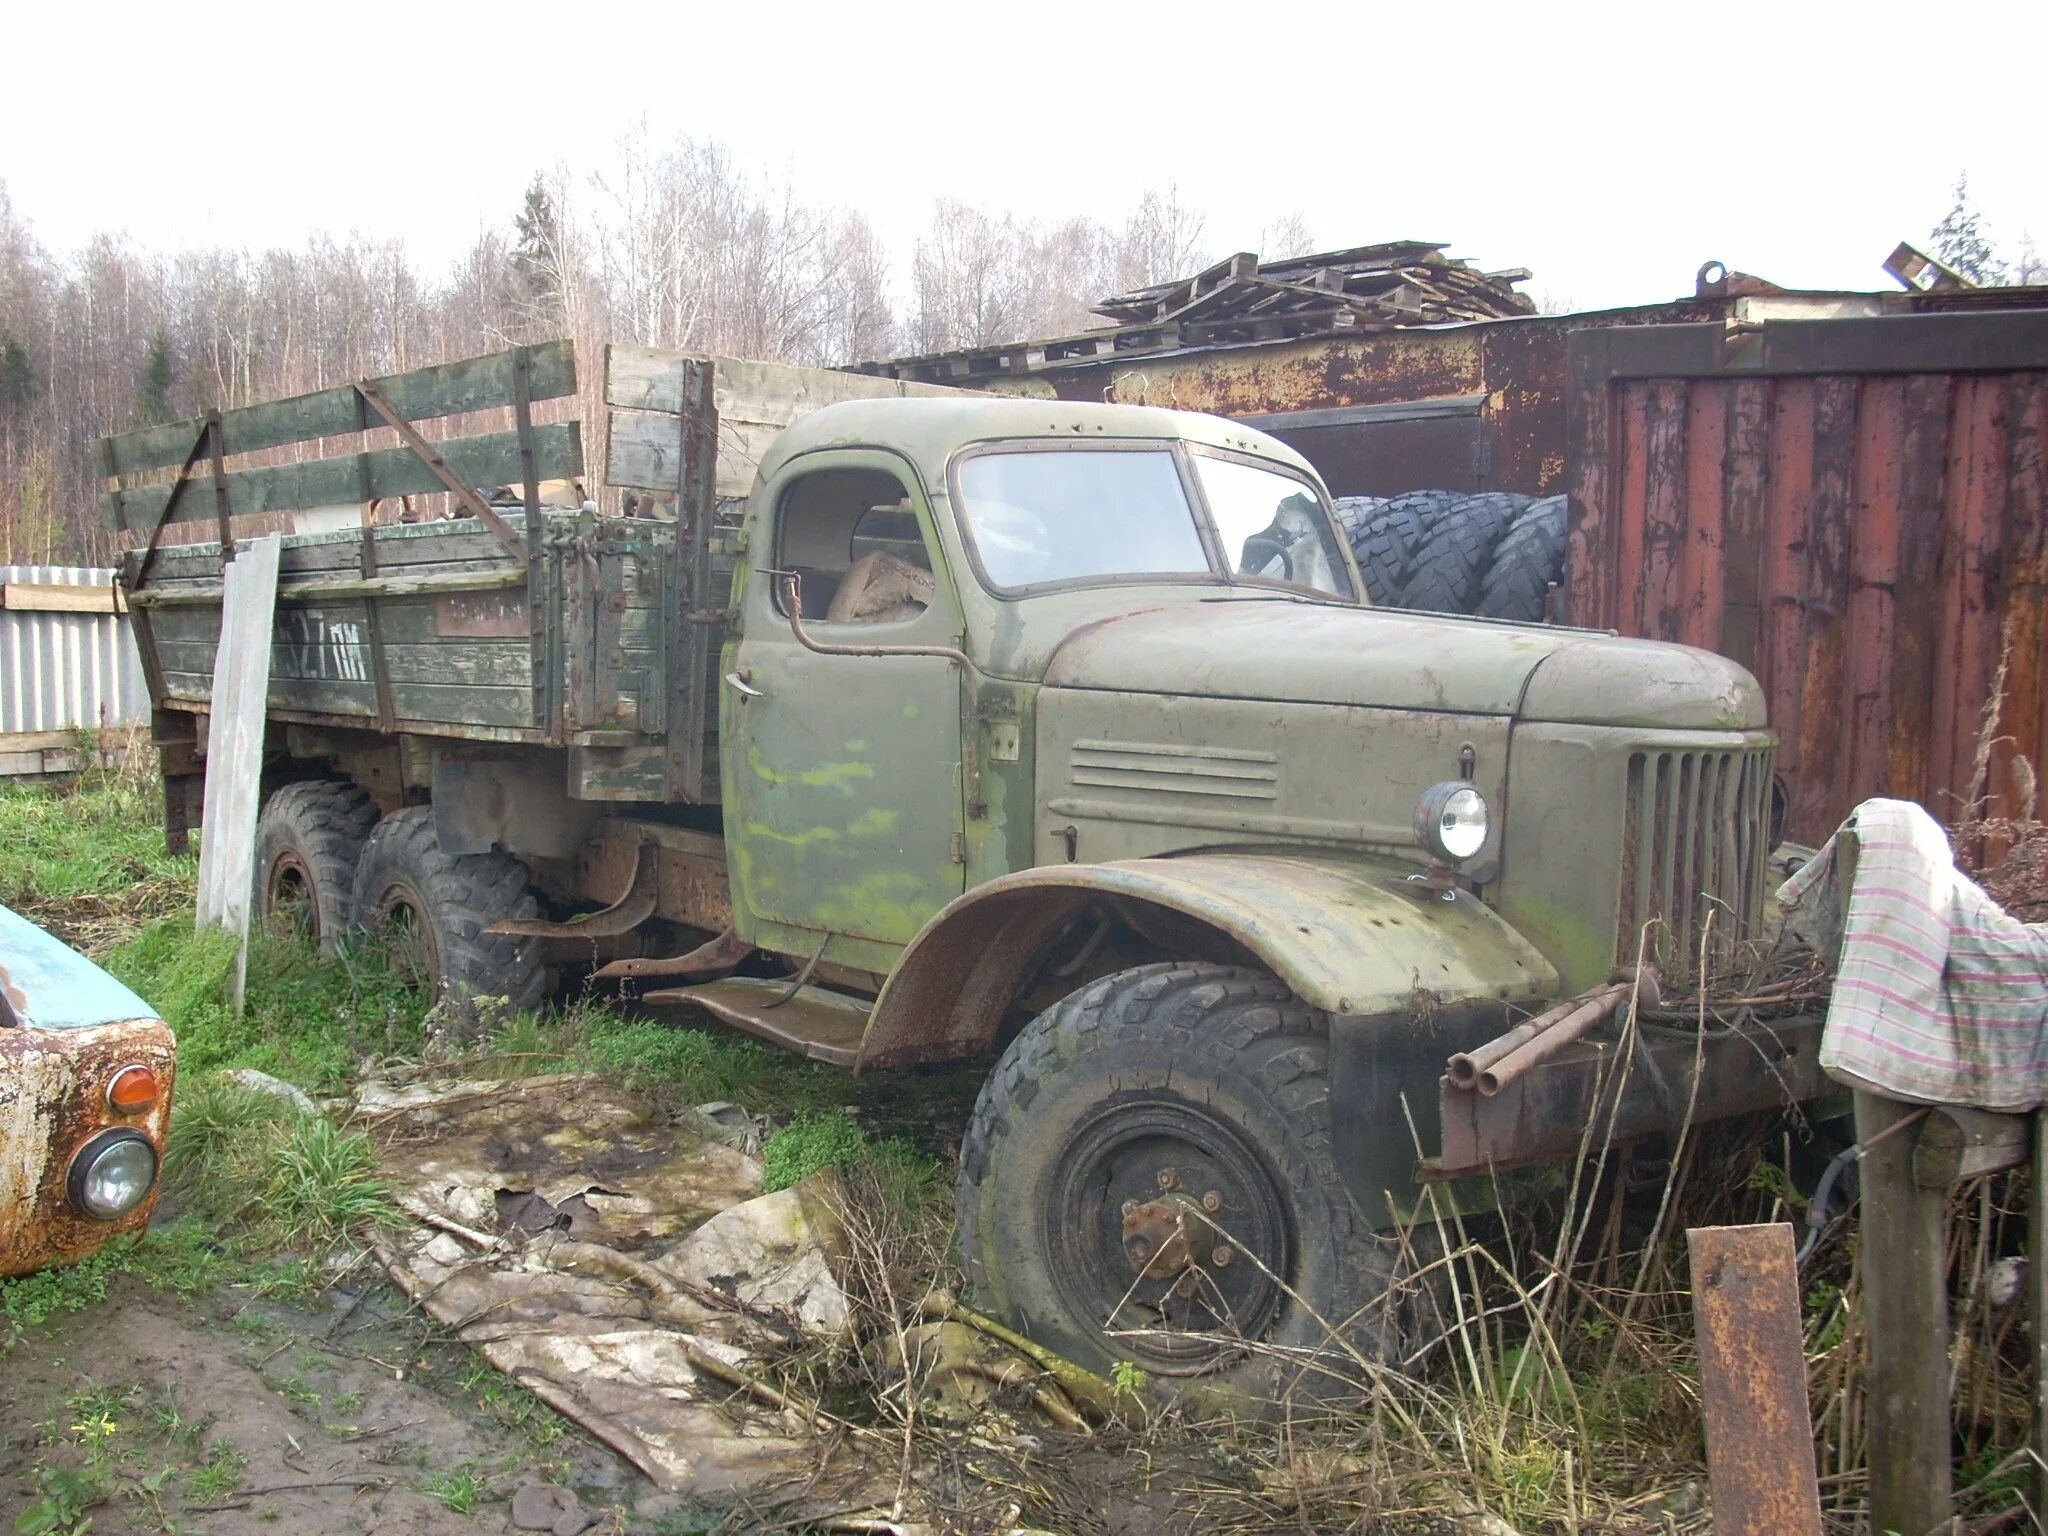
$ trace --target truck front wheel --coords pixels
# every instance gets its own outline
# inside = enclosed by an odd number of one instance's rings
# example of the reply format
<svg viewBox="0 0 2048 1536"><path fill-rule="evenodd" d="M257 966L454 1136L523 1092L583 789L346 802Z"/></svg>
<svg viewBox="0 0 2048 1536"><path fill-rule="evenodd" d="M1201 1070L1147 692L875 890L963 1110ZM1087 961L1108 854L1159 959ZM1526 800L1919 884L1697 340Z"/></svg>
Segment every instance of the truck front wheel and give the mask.
<svg viewBox="0 0 2048 1536"><path fill-rule="evenodd" d="M377 821L377 811L369 796L356 785L340 780L313 780L286 784L265 802L258 824L253 897L256 916L270 930L302 933L324 954L332 954L339 936L348 928L354 876L365 843Z"/></svg>
<svg viewBox="0 0 2048 1536"><path fill-rule="evenodd" d="M1395 1286L1400 1246L1368 1230L1344 1189L1331 1152L1326 1031L1322 1018L1269 975L1217 965L1165 963L1103 977L1039 1015L1010 1046L983 1088L963 1145L957 1200L963 1254L978 1303L1076 1361L1103 1373L1124 1362L1203 1407L1326 1400L1413 1341L1415 1309Z"/></svg>
<svg viewBox="0 0 2048 1536"><path fill-rule="evenodd" d="M432 989L438 999L461 1004L479 997L505 998L513 1008L529 1008L541 1001L546 979L534 939L485 934L484 929L501 920L540 915L526 869L503 851L450 856L439 848L432 809L424 806L401 810L379 823L364 849L354 883L353 908L356 926L389 945L393 967L416 985Z"/></svg>

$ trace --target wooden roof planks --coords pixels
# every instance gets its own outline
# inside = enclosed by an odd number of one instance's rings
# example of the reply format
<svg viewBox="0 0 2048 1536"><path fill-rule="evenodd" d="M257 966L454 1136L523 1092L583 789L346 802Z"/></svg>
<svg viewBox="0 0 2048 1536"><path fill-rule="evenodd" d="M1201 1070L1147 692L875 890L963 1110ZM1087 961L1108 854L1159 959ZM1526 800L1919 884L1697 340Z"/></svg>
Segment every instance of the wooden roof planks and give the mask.
<svg viewBox="0 0 2048 1536"><path fill-rule="evenodd" d="M1238 253L1194 275L1105 299L1094 311L1113 324L1070 336L1008 343L858 365L861 372L931 382L1035 371L1050 364L1143 356L1183 349L1506 318L1534 314L1534 304L1512 286L1530 275L1523 269L1484 272L1445 254L1442 244L1401 240L1264 264L1252 253Z"/></svg>

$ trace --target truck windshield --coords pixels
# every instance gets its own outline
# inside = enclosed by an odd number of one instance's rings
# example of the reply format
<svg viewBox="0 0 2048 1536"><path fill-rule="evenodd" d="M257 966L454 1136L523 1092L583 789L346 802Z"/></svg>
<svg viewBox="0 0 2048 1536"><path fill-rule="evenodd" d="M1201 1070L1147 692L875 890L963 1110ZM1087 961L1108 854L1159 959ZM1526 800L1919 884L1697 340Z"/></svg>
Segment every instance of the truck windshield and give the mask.
<svg viewBox="0 0 2048 1536"><path fill-rule="evenodd" d="M1236 576L1287 582L1345 598L1352 595L1329 517L1309 486L1294 477L1239 460L1218 458L1198 453L1192 457L1225 557L1234 562Z"/></svg>
<svg viewBox="0 0 2048 1536"><path fill-rule="evenodd" d="M1172 449L985 451L958 463L959 514L988 581L997 588L1018 589L1117 576L1226 576L1284 583L1342 597L1351 596L1326 513L1307 482L1240 461L1196 456L1197 474L1215 520L1217 542L1231 568L1219 573L1210 560Z"/></svg>

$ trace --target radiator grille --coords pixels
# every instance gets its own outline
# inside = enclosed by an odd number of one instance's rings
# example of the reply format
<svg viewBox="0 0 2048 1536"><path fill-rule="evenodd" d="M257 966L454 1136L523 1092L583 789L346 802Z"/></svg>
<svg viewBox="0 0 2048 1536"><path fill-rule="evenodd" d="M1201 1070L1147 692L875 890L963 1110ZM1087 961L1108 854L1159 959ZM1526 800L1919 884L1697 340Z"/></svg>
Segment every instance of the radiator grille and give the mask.
<svg viewBox="0 0 2048 1536"><path fill-rule="evenodd" d="M1643 928L1649 926L1648 951L1668 976L1689 976L1697 970L1709 912L1713 913L1710 959L1725 958L1736 943L1756 933L1763 905L1772 780L1772 751L1764 750L1637 750L1629 759L1616 952L1620 963L1633 963Z"/></svg>

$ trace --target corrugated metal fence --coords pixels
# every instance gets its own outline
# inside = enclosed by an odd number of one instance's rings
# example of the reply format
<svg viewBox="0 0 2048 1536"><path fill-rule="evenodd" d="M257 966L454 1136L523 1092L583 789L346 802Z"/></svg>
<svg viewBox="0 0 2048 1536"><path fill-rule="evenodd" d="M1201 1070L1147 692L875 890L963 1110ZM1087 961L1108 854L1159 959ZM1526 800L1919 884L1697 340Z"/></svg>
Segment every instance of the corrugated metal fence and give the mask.
<svg viewBox="0 0 2048 1536"><path fill-rule="evenodd" d="M1826 836L1858 801L1877 794L1918 800L1946 820L1984 796L1993 814L2019 811L2023 787L2017 754L2048 778L2048 313L2013 312L1765 324L1759 327L1681 326L1580 333L1570 338L1572 528L1566 592L1567 620L1711 648L1745 663L1764 684L1792 799L1789 835L1810 843ZM1989 763L1978 761L1981 728L2004 655L2005 673Z"/></svg>
<svg viewBox="0 0 2048 1536"><path fill-rule="evenodd" d="M42 744L33 740L79 729L147 723L150 707L138 653L126 613L63 611L51 596L22 589L64 587L112 587L112 570L39 566L3 566L0 575L10 599L0 610L0 761Z"/></svg>

